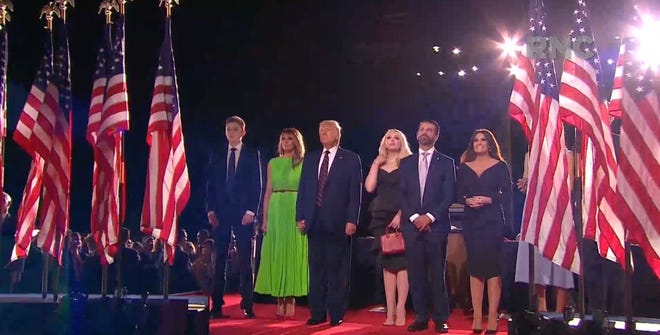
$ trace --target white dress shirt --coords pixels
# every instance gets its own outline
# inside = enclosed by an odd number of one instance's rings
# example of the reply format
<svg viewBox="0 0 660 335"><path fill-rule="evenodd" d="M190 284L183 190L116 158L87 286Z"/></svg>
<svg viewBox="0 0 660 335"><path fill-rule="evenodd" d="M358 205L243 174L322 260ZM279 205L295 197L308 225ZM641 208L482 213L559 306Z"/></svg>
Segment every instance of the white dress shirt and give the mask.
<svg viewBox="0 0 660 335"><path fill-rule="evenodd" d="M424 153L428 153L426 158L427 160L426 164L428 164L426 168L428 172L429 170L433 154L435 150L436 149L432 148L424 152L422 149L419 149L418 162L418 171L421 166L421 165L425 163L423 160L424 156ZM419 212L414 214L409 217L410 222L414 222L414 220L420 216ZM431 223L435 222L435 218L431 213L427 213L424 215L426 215L431 219ZM420 194L420 198L424 195ZM427 177L428 179L428 174Z"/></svg>
<svg viewBox="0 0 660 335"><path fill-rule="evenodd" d="M237 168L243 144L242 142L237 145L233 147L230 145L228 145L226 162L227 160L227 171L229 171L229 167L231 151L232 148L235 148L235 169ZM248 210L244 213L247 214L252 215L254 218L255 214L255 213L250 210Z"/></svg>
<svg viewBox="0 0 660 335"><path fill-rule="evenodd" d="M233 147L230 145L228 145L226 161L227 161L227 172L229 168L229 162L231 153L231 149L233 148L237 149L235 151L235 169L238 165L238 163L243 144L242 142L237 145Z"/></svg>
<svg viewBox="0 0 660 335"><path fill-rule="evenodd" d="M319 162L319 165L317 177L320 176L321 168L323 160L325 156L325 151L328 150L330 151L328 155L329 162L328 167L328 172L329 172L332 165L335 157L338 150L338 145L335 146L329 149L323 149L321 155Z"/></svg>

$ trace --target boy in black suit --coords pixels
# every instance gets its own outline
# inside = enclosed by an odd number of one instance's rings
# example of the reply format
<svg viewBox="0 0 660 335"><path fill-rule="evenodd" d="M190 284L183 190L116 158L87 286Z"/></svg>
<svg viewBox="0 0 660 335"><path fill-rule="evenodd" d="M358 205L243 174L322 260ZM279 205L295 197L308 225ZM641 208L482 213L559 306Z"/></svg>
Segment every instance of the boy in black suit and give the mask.
<svg viewBox="0 0 660 335"><path fill-rule="evenodd" d="M254 232L254 220L260 206L262 190L262 177L260 152L247 147L243 144L242 140L246 133L246 126L244 120L237 116L231 116L225 120L225 133L227 140L227 144L213 149L210 157L207 174L206 202L208 219L211 226L216 248L215 257L215 266L216 278L213 296L213 308L212 317L217 318L224 317L222 310L224 292L226 280L226 269L228 252L232 231L236 238L240 276L241 307L245 318L254 318L253 306L253 276L251 262L252 239Z"/></svg>

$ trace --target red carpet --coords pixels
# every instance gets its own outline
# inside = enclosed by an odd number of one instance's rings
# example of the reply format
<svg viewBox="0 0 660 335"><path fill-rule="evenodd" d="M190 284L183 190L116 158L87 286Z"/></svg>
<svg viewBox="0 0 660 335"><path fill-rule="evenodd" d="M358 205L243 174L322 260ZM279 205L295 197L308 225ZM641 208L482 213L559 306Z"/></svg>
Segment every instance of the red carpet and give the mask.
<svg viewBox="0 0 660 335"><path fill-rule="evenodd" d="M342 325L337 327L330 327L328 323L312 327L306 326L305 322L309 317L309 309L305 306L296 307L296 317L292 320L277 320L274 315L276 307L274 304L256 304L254 308L257 319L244 319L239 308L240 296L236 295L225 296L226 305L223 310L224 314L230 315L230 319L210 320L209 329L211 335L308 335L312 334L317 335L344 334L358 335L381 334L408 334L406 327L382 326L386 314L377 312L370 312L369 309L351 310L347 312ZM471 317L463 315L462 311L457 310L452 314L448 323L450 330L449 334L459 334L463 335L470 334L472 322ZM498 335L506 335L506 320L500 320ZM432 321L429 325L430 329L425 332L409 333L412 334L435 334ZM413 321L413 315L411 311L407 314L409 323ZM484 317L483 329L486 326Z"/></svg>

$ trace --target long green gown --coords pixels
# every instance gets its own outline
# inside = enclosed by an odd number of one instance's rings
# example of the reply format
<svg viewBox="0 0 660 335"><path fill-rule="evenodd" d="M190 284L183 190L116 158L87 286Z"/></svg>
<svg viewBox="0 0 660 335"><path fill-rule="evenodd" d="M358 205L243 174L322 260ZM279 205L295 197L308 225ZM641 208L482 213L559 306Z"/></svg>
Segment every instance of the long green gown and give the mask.
<svg viewBox="0 0 660 335"><path fill-rule="evenodd" d="M270 160L272 194L269 201L267 217L268 219L267 230L262 244L260 265L255 286L255 292L277 297L304 296L308 294L309 283L308 260L308 244L306 236L297 229L295 217L297 192L301 173L302 163L293 168L292 158L278 157Z"/></svg>

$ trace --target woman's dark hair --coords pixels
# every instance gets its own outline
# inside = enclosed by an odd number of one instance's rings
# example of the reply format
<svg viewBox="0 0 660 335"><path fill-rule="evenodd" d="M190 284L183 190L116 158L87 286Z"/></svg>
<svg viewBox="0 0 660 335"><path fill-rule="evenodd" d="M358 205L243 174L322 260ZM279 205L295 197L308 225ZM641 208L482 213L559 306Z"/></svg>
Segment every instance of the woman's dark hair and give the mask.
<svg viewBox="0 0 660 335"><path fill-rule="evenodd" d="M483 134L486 138L489 145L489 156L500 161L504 161L501 154L500 147L495 137L491 131L487 129L477 129L473 134L470 139L468 146L466 150L461 157L461 162L468 162L476 160L476 154L474 151L474 140L478 134Z"/></svg>

